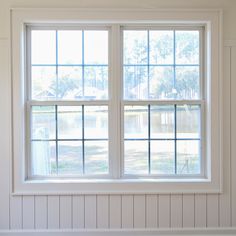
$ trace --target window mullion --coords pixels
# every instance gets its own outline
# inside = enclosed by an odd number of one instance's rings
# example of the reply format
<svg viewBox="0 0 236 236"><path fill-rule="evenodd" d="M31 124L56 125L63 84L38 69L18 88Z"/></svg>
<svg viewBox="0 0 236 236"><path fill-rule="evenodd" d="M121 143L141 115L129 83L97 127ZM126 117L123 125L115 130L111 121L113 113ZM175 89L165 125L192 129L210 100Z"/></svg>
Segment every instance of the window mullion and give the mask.
<svg viewBox="0 0 236 236"><path fill-rule="evenodd" d="M109 56L109 62L110 66L109 73L109 100L110 98L109 107L109 133L110 145L109 150L110 172L113 178L120 178L121 172L121 160L120 156L121 156L120 146L121 142L120 135L121 126L120 117L121 117L120 110L121 88L121 40L120 25L116 24L111 26L109 46L110 51Z"/></svg>

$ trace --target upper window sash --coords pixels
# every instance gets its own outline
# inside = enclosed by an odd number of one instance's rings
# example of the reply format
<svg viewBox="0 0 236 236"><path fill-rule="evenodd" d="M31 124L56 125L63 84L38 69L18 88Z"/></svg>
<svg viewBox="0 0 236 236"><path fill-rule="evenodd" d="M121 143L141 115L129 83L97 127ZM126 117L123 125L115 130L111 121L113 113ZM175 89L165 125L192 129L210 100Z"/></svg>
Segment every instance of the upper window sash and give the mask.
<svg viewBox="0 0 236 236"><path fill-rule="evenodd" d="M106 26L76 26L72 27L62 26L30 26L26 25L27 33L27 62L28 66L27 73L28 77L27 90L27 94L28 100L48 101L52 100L61 101L72 101L109 100L110 94L110 57L109 53L110 41L110 27ZM70 84L66 83L64 77L68 77ZM40 81L42 81L41 86L44 89L40 91ZM44 77L50 78L43 82ZM95 77L98 77L95 82ZM69 50L70 55L67 54ZM74 76L69 76L74 74Z"/></svg>

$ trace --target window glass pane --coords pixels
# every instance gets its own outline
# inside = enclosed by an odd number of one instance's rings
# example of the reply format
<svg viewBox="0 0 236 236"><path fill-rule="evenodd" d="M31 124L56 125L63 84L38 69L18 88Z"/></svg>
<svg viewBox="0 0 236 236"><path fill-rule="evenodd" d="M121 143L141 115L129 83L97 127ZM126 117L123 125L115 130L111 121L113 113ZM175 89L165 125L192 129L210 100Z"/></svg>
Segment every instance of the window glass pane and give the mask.
<svg viewBox="0 0 236 236"><path fill-rule="evenodd" d="M158 174L162 175L169 174L174 174L175 172L175 148L174 141L170 141L162 140L160 141L151 141L151 174Z"/></svg>
<svg viewBox="0 0 236 236"><path fill-rule="evenodd" d="M31 60L32 64L56 64L56 31L54 30L32 30L31 33Z"/></svg>
<svg viewBox="0 0 236 236"><path fill-rule="evenodd" d="M200 129L201 125L200 106L196 105L184 105L182 106L177 106L177 138L186 138L190 139L196 138L200 138Z"/></svg>
<svg viewBox="0 0 236 236"><path fill-rule="evenodd" d="M200 95L200 82L199 67L197 66L177 66L176 69L176 93L177 99L199 99Z"/></svg>
<svg viewBox="0 0 236 236"><path fill-rule="evenodd" d="M178 140L177 143L177 174L200 174L200 141L196 140Z"/></svg>
<svg viewBox="0 0 236 236"><path fill-rule="evenodd" d="M75 64L82 64L82 31L78 30L62 30L58 31L58 63L61 64L66 64L70 65Z"/></svg>
<svg viewBox="0 0 236 236"><path fill-rule="evenodd" d="M149 95L149 99L173 99L175 94L174 91L174 71L173 66L150 66L149 71L149 90L150 88Z"/></svg>
<svg viewBox="0 0 236 236"><path fill-rule="evenodd" d="M148 62L148 40L147 42L148 36L148 31L126 30L124 32L123 30L124 38L124 52L123 50L124 56L124 64L132 65L133 64L137 65L142 64L147 64Z"/></svg>
<svg viewBox="0 0 236 236"><path fill-rule="evenodd" d="M85 161L85 174L95 175L100 174L108 174L108 141L85 141L84 147L85 155L84 157Z"/></svg>
<svg viewBox="0 0 236 236"><path fill-rule="evenodd" d="M61 139L81 139L82 137L82 110L81 106L58 106L58 113L57 117L58 121L58 138Z"/></svg>
<svg viewBox="0 0 236 236"><path fill-rule="evenodd" d="M80 95L82 88L82 67L72 66L74 67L68 66L59 66L58 69L58 79L56 87L57 89L57 95L58 99L72 100L80 97Z"/></svg>
<svg viewBox="0 0 236 236"><path fill-rule="evenodd" d="M88 65L101 64L99 65L103 64L107 65L108 63L108 31L96 30L91 30L89 31L84 31L84 63Z"/></svg>
<svg viewBox="0 0 236 236"><path fill-rule="evenodd" d="M199 46L200 48L199 39L199 31L177 31L175 32L176 40L176 64L199 64Z"/></svg>
<svg viewBox="0 0 236 236"><path fill-rule="evenodd" d="M63 142L59 141L58 144L58 174L61 175L74 175L81 174L83 173L82 150L82 142L78 141L65 141Z"/></svg>
<svg viewBox="0 0 236 236"><path fill-rule="evenodd" d="M108 107L106 106L85 106L84 109L84 135L85 139L107 139L108 137Z"/></svg>
<svg viewBox="0 0 236 236"><path fill-rule="evenodd" d="M48 66L43 66L45 67L39 66L33 66L32 69L32 78L31 83L32 91L32 99L39 100L51 100L56 99L56 67Z"/></svg>
<svg viewBox="0 0 236 236"><path fill-rule="evenodd" d="M149 34L150 60L150 64L162 64L160 65L167 64L173 64L174 54L174 32L172 31L164 31L158 30L156 31L150 31Z"/></svg>
<svg viewBox="0 0 236 236"><path fill-rule="evenodd" d="M140 138L148 138L148 110L147 106L125 106L124 111L124 137L127 138L137 139Z"/></svg>
<svg viewBox="0 0 236 236"><path fill-rule="evenodd" d="M175 123L174 125L175 120L174 116L175 114L174 110L174 106L166 106L162 105L164 106L151 106L150 113L151 113L150 117L151 123L150 122L151 134L151 138L166 139L173 139L175 135Z"/></svg>
<svg viewBox="0 0 236 236"><path fill-rule="evenodd" d="M84 99L108 99L108 66L85 66L84 71Z"/></svg>
<svg viewBox="0 0 236 236"><path fill-rule="evenodd" d="M56 161L56 146L54 141L32 141L31 144L31 159L32 175L53 175L57 174Z"/></svg>
<svg viewBox="0 0 236 236"><path fill-rule="evenodd" d="M32 106L31 121L31 139L42 139L46 140L51 139L55 139L56 130L55 111L55 107L53 106Z"/></svg>
<svg viewBox="0 0 236 236"><path fill-rule="evenodd" d="M125 66L124 69L124 78L123 83L124 90L123 88L124 95L124 99L132 100L147 99L148 97L148 80L147 67L145 66Z"/></svg>
<svg viewBox="0 0 236 236"><path fill-rule="evenodd" d="M125 174L148 174L148 141L125 141L124 144L124 170Z"/></svg>

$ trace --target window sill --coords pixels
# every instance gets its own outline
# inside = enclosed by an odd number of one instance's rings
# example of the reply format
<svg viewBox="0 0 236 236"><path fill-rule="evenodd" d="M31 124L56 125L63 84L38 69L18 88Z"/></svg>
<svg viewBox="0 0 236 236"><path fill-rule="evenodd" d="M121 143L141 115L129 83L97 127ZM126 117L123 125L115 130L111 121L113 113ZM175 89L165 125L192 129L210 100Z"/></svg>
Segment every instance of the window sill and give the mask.
<svg viewBox="0 0 236 236"><path fill-rule="evenodd" d="M59 194L64 195L87 194L154 194L187 193L217 193L222 192L218 185L213 183L210 179L205 178L179 179L154 179L148 178L150 179L79 179L56 179L34 180L27 180L19 183L19 189L15 188L15 191L12 192L13 195L52 195Z"/></svg>

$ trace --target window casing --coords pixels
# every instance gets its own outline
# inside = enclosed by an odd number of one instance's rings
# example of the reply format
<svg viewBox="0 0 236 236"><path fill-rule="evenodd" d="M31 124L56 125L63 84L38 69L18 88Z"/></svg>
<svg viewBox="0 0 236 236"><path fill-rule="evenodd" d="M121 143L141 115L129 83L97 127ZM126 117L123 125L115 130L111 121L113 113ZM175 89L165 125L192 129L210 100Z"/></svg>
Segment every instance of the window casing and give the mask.
<svg viewBox="0 0 236 236"><path fill-rule="evenodd" d="M28 54L24 44L25 40L24 32L28 25L35 25L36 21L44 23L39 26L47 27L48 18L36 11L34 16L29 14L23 10L15 10L12 16L13 24L12 48L13 52L13 81L15 81L13 88L13 107L16 115L19 110L19 121L14 117L14 184L13 193L20 194L38 191L48 193L58 191L57 181L61 183L60 191L68 193L78 192L82 193L101 192L129 193L134 192L218 192L221 186L220 153L213 149L216 144L220 144L220 137L215 134L220 134L221 130L215 128L221 123L220 115L214 121L212 113L220 114L220 104L216 99L220 93L219 89L220 79L220 34L221 30L219 22L215 19L220 19L220 12L216 11L206 13L197 11L185 12L160 11L158 17L155 11L144 10L139 18L152 17L153 21L147 19L134 24L134 19L140 14L127 11L124 16L126 23L119 23L119 10L115 11L114 18L111 22L116 22L111 24L109 20L103 20L103 12L98 12L94 15L90 11L86 16L82 13L79 17L93 20L98 19L109 24L99 24L108 26L110 31L109 40L109 94L108 100L101 100L95 101L91 99L71 100L50 100L46 101L29 99L30 88L25 89L29 84L25 79L30 78L28 69L21 71L30 62L26 61ZM30 158L31 154L30 145L20 145L19 137L30 141L32 133L28 126L33 120L30 111L32 106L46 106L52 106L56 110L61 107L80 107L82 111L86 106L108 106L109 172L110 176L102 180L101 176L94 176L91 180L89 175L69 180L61 176L51 181L49 176L36 176L32 178ZM158 30L159 25L170 27L173 32L179 31L178 27L184 29L191 28L200 32L199 42L204 44L199 47L204 50L199 53L199 97L192 99L175 99L162 97L158 99L150 97L145 97L137 99L123 99L122 75L124 68L122 62L122 32L130 30L143 30L148 32ZM124 109L129 113L131 108L136 107L146 110L147 126L145 141L149 147L153 146L151 142L167 141L167 138L158 138L152 137L152 113L165 106L171 107L168 112L172 111L171 119L174 119L174 137L170 138L174 142L175 161L173 173L151 173L151 157L150 148L148 148L148 163L147 172L136 174L125 172L124 149L123 141L133 141L126 137ZM179 110L187 108L196 107L200 112L198 136L194 141L201 140L202 147L197 148L200 156L200 171L194 174L178 173L178 168L176 164L176 143L182 141L178 134L177 119ZM57 21L49 26L55 30L55 24L63 28L89 25L89 20L86 24L64 21L76 16L69 11L61 17L59 9L53 15ZM164 125L170 119L167 114L160 113L160 123ZM145 66L150 70L152 64L148 61ZM181 65L174 62L170 65L174 68ZM177 21L173 19L174 15L179 17ZM63 141L56 137L55 142ZM205 30L197 29L200 25ZM18 163L21 159L24 166ZM98 25L93 23L95 30ZM214 36L219 40L213 41ZM28 14L28 21L24 18ZM218 48L213 52L212 48ZM25 116L23 110L27 111ZM71 177L78 177L76 174ZM110 15L106 11L106 16ZM173 69L175 74L177 69ZM75 191L74 186L78 186Z"/></svg>

